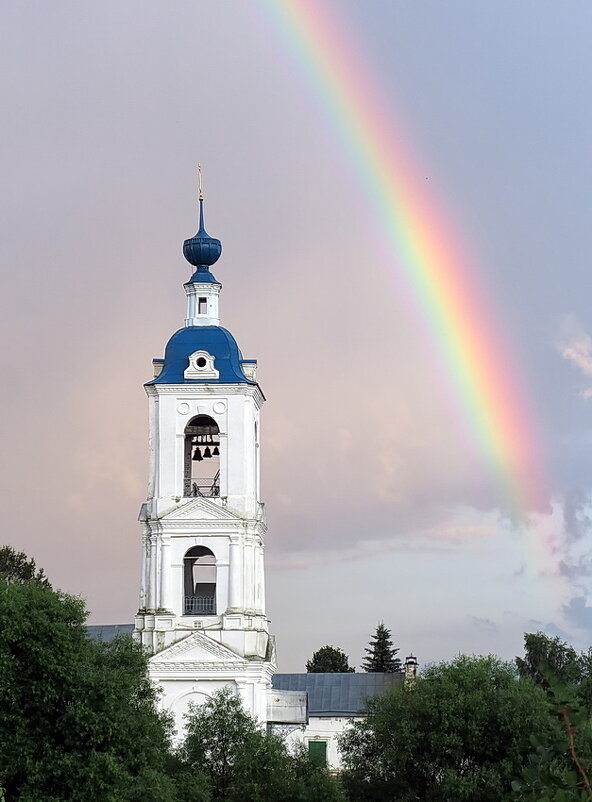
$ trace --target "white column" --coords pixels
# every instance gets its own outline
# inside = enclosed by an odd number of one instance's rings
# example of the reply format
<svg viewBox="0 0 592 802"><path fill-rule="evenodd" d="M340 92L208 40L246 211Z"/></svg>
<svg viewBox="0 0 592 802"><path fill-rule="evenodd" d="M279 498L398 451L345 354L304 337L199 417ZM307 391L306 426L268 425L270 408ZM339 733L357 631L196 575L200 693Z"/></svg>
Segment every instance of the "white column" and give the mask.
<svg viewBox="0 0 592 802"><path fill-rule="evenodd" d="M142 537L141 560L141 580L140 589L139 608L142 609L147 607L147 584L148 572L149 550L149 542L146 533L146 527L144 527L144 531Z"/></svg>
<svg viewBox="0 0 592 802"><path fill-rule="evenodd" d="M257 612L264 613L265 609L264 578L264 567L263 548L260 543L256 543L254 547L255 557L255 608Z"/></svg>
<svg viewBox="0 0 592 802"><path fill-rule="evenodd" d="M229 607L233 610L240 610L244 609L243 591L243 559L241 542L239 536L235 536L230 539L229 550Z"/></svg>
<svg viewBox="0 0 592 802"><path fill-rule="evenodd" d="M155 535L150 535L150 553L149 576L149 581L147 597L147 605L149 609L155 609L157 606L157 540Z"/></svg>
<svg viewBox="0 0 592 802"><path fill-rule="evenodd" d="M228 434L220 432L218 436L220 443L220 496L224 498L228 496Z"/></svg>
<svg viewBox="0 0 592 802"><path fill-rule="evenodd" d="M172 611L171 587L171 571L170 556L171 548L169 539L163 539L161 543L160 576L161 580L160 607L168 611Z"/></svg>
<svg viewBox="0 0 592 802"><path fill-rule="evenodd" d="M245 581L244 594L245 606L247 610L253 610L254 606L254 572L253 568L254 554L252 535L248 534L244 546L244 583Z"/></svg>

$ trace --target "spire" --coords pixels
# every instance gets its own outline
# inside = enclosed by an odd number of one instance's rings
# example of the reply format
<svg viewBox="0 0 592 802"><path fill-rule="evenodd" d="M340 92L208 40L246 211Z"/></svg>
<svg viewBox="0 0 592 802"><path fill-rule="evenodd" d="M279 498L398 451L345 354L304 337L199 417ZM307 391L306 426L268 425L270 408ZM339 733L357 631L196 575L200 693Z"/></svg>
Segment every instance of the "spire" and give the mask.
<svg viewBox="0 0 592 802"><path fill-rule="evenodd" d="M202 182L201 163L198 163L198 170L199 231L191 238L184 241L183 248L183 253L188 262L196 268L195 272L190 281L210 281L214 278L208 268L217 261L221 254L222 247L220 240L210 237L205 230L204 219L204 200Z"/></svg>

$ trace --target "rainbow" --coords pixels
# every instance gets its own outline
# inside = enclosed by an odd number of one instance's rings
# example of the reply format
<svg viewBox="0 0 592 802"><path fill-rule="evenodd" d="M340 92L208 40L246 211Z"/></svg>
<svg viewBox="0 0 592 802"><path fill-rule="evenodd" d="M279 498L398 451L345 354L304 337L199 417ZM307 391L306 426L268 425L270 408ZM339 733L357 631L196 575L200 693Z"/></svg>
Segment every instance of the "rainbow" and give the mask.
<svg viewBox="0 0 592 802"><path fill-rule="evenodd" d="M494 471L514 514L541 507L546 496L538 453L541 440L536 433L531 409L499 324L492 319L492 310L471 269L471 265L443 212L427 194L424 174L412 168L418 161L404 142L401 133L389 117L389 101L380 94L377 80L362 62L359 44L349 39L338 12L328 0L265 0L264 5L298 60L347 153L349 164L353 164L382 222L391 263L399 284L409 294L426 336L437 352L441 373L448 377L464 425L487 465Z"/></svg>

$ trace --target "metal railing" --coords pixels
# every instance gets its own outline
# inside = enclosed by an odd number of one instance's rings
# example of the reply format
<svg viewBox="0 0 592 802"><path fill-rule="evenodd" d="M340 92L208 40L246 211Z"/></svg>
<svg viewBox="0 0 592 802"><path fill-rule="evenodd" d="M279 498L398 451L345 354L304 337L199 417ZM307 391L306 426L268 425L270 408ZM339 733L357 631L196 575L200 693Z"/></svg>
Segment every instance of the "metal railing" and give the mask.
<svg viewBox="0 0 592 802"><path fill-rule="evenodd" d="M220 491L219 473L213 478L194 478L185 480L184 493L185 497L219 497Z"/></svg>
<svg viewBox="0 0 592 802"><path fill-rule="evenodd" d="M215 597L210 597L184 596L184 615L209 614L215 614Z"/></svg>

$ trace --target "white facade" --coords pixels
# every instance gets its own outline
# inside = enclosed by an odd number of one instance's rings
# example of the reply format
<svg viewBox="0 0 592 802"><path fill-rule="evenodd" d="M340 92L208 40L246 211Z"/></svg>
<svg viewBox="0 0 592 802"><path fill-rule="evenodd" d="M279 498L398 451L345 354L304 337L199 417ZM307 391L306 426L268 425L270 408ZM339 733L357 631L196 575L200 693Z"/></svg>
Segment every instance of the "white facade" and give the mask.
<svg viewBox="0 0 592 802"><path fill-rule="evenodd" d="M311 752L310 743L324 745L324 750L327 767L332 771L339 772L342 768L342 759L339 747L339 738L351 727L353 722L363 717L359 716L318 716L310 715L307 725L299 727L293 727L285 739L288 746L293 749L303 744L307 752Z"/></svg>
<svg viewBox="0 0 592 802"><path fill-rule="evenodd" d="M169 356L165 356L162 378L158 378L163 360L158 360L155 380L146 384L149 406L149 478L147 499L141 510L142 550L140 602L133 636L150 651L149 675L163 690L163 705L174 713L178 732L190 701L199 703L219 688L231 686L258 721L265 723L267 694L275 668L274 640L269 634L265 606L264 557L265 515L260 497L259 418L264 396L255 380L255 361L239 366L236 342L233 369L238 381L221 381L227 346L225 330L219 329L218 297L221 285L213 279L205 283L198 280L186 284L187 308L183 341L198 344L190 353L182 353L183 369L172 382L165 378Z"/></svg>

